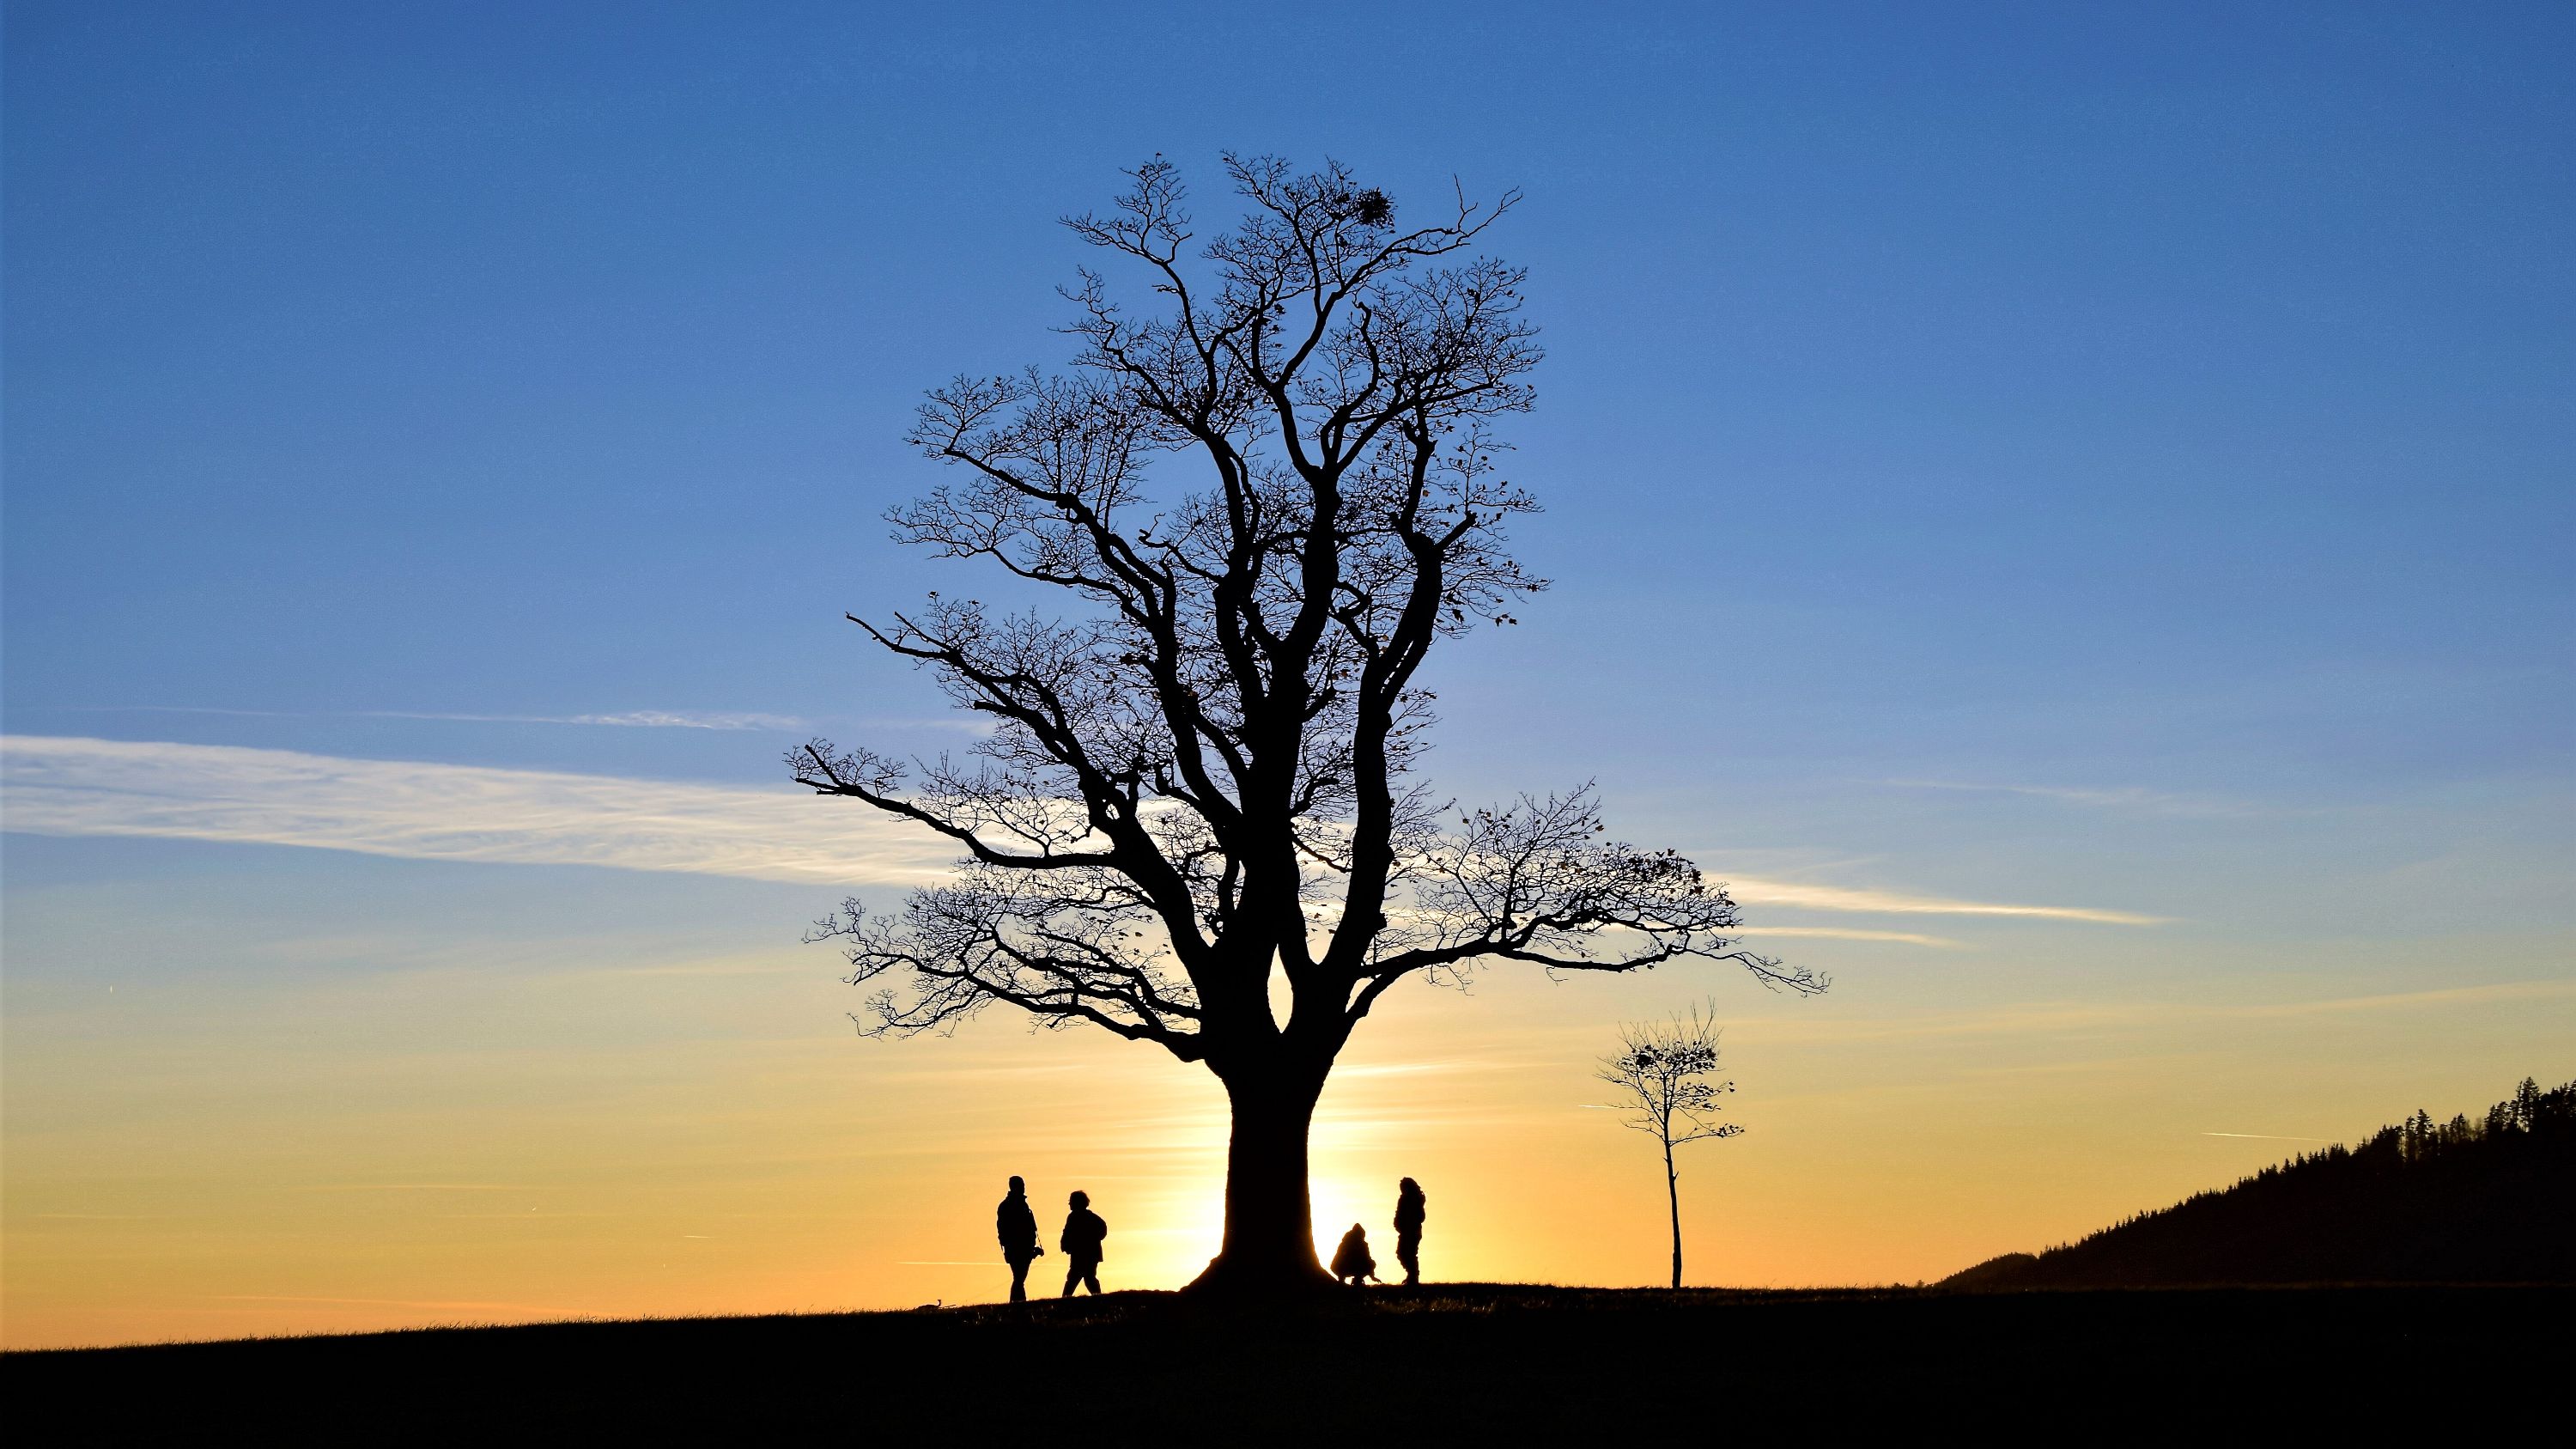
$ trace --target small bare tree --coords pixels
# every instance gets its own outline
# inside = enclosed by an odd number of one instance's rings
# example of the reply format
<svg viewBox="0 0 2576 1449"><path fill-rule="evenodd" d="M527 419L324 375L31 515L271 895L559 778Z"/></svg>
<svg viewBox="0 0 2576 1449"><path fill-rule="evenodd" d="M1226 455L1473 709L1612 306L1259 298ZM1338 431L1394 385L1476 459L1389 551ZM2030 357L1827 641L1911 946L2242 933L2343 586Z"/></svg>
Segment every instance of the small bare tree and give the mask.
<svg viewBox="0 0 2576 1449"><path fill-rule="evenodd" d="M1671 1287L1680 1288L1684 1269L1674 1149L1687 1143L1738 1136L1746 1129L1737 1124L1716 1121L1720 1097L1735 1091L1733 1080L1718 1078L1720 1031L1711 1008L1693 1007L1687 1017L1677 1015L1668 1021L1623 1027L1621 1051L1601 1059L1600 1079L1622 1089L1622 1125L1654 1135L1661 1146L1667 1182L1672 1237Z"/></svg>

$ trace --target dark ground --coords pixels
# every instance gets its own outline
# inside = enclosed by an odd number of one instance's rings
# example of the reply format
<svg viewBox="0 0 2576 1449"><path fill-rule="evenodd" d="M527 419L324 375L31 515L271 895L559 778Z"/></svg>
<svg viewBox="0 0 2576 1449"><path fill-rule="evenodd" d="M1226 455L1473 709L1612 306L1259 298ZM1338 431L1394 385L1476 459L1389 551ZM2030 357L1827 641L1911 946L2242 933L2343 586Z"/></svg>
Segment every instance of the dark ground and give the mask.
<svg viewBox="0 0 2576 1449"><path fill-rule="evenodd" d="M2330 1287L1978 1294L1921 1289L1751 1293L1455 1285L1341 1296L1310 1312L1249 1316L1214 1313L1166 1294L917 1312L543 1325L0 1355L0 1401L13 1442L448 1442L600 1439L840 1442L1283 1442L1307 1438L1435 1444L1561 1438L1616 1444L1680 1429L1690 1442L1757 1433L1835 1440L1862 1434L2121 1443L2181 1432L2221 1438L2340 1427L2389 1428L2438 1402L2448 1430L2566 1421L2576 1291L2561 1287Z"/></svg>

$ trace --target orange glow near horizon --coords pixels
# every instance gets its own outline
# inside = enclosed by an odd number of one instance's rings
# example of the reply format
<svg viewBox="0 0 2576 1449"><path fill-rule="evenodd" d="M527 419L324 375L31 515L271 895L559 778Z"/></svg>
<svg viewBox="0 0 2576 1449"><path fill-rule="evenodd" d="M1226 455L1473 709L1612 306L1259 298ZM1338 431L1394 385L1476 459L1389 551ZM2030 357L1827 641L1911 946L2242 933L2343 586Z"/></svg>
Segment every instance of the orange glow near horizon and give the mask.
<svg viewBox="0 0 2576 1449"><path fill-rule="evenodd" d="M1183 1284L1217 1248L1225 1119L1222 1095L1204 1071L1092 1033L1028 1034L996 1012L949 1040L856 1042L836 1014L849 1003L812 954L539 972L447 966L243 989L183 981L72 997L55 986L10 988L5 1336L14 1348L574 1317L896 1308L1001 1297L989 1217L1007 1174L1027 1176L1050 1242L1066 1191L1084 1187L1112 1226L1103 1278L1112 1289ZM1999 1252L2045 1246L2427 1104L2439 1115L2483 1106L2524 1074L2566 1073L2576 982L2303 994L2274 978L2270 996L1952 1005L1933 982L1789 1001L1713 971L1626 980L1490 976L1469 996L1420 986L1391 996L1346 1052L1315 1126L1313 1208L1322 1248L1359 1220L1389 1268L1395 1180L1416 1175L1430 1194L1425 1272L1437 1278L1653 1285L1666 1268L1661 1181L1649 1140L1616 1127L1588 1073L1616 1023L1716 993L1747 1136L1685 1149L1682 1188L1691 1283L1784 1286L1933 1279ZM1052 1293L1061 1265L1050 1255L1032 1281Z"/></svg>

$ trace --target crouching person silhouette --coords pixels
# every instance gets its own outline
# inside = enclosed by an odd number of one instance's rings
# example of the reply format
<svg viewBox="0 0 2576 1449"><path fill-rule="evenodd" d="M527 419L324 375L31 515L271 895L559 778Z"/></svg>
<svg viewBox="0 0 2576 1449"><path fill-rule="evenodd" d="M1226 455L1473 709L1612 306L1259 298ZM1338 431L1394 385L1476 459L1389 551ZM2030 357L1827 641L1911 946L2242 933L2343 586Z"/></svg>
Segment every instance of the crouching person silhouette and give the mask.
<svg viewBox="0 0 2576 1449"><path fill-rule="evenodd" d="M1105 1255L1103 1246L1108 1227L1102 1218L1090 1211L1088 1194L1078 1190L1070 1194L1068 1215L1060 1240L1060 1246L1069 1261L1062 1297L1072 1297L1078 1286L1086 1286L1097 1297L1102 1291L1097 1274L1098 1265Z"/></svg>
<svg viewBox="0 0 2576 1449"><path fill-rule="evenodd" d="M1330 1265L1330 1271L1334 1279L1356 1287L1364 1280L1375 1278L1375 1263L1366 1240L1364 1229L1360 1224L1354 1224L1340 1242Z"/></svg>
<svg viewBox="0 0 2576 1449"><path fill-rule="evenodd" d="M1012 1270L1010 1302L1019 1303L1027 1301L1026 1280L1031 1262L1044 1254L1038 1239L1037 1223L1026 1199L1024 1179L1016 1175L1009 1178L1007 1195L997 1207L996 1229L1003 1257Z"/></svg>

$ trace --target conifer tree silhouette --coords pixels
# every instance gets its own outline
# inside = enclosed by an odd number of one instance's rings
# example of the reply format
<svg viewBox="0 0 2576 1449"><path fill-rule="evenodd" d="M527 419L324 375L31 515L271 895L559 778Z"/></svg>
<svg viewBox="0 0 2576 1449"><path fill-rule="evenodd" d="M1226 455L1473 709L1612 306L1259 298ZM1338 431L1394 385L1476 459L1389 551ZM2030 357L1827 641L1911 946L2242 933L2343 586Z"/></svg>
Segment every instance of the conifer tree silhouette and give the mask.
<svg viewBox="0 0 2576 1449"><path fill-rule="evenodd" d="M2223 1191L2201 1193L2165 1209L2135 1215L2075 1243L1983 1264L1953 1281L1984 1287L2188 1285L2222 1283L2402 1282L2407 1283L2576 1283L2576 1238L2564 1226L2576 1218L2576 1082L2545 1091L2530 1078L2475 1120L2464 1112L2440 1123L2422 1108L2351 1147L2336 1144L2260 1170Z"/></svg>

